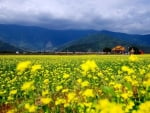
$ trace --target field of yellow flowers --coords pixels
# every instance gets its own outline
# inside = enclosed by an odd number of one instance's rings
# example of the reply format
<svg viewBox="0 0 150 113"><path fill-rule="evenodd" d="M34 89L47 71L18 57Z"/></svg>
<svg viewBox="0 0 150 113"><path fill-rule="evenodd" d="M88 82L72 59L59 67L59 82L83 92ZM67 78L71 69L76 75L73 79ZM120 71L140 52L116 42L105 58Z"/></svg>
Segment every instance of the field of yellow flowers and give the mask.
<svg viewBox="0 0 150 113"><path fill-rule="evenodd" d="M58 56L34 55L17 55L11 56L1 55L0 58L0 113L150 113L150 55L87 55Z"/></svg>

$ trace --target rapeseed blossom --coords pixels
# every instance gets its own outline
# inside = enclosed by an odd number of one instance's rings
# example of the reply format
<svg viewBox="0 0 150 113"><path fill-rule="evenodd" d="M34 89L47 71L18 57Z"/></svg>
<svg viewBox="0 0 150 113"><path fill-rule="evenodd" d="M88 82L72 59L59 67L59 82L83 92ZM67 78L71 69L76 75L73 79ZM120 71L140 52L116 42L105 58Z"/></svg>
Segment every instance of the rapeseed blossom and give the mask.
<svg viewBox="0 0 150 113"><path fill-rule="evenodd" d="M94 97L93 89L87 89L83 92L83 96L90 97Z"/></svg>
<svg viewBox="0 0 150 113"><path fill-rule="evenodd" d="M74 100L76 95L74 92L70 92L70 94L69 92L67 96L68 98L69 103L70 102Z"/></svg>
<svg viewBox="0 0 150 113"><path fill-rule="evenodd" d="M70 75L65 73L64 73L63 78L65 79L70 77Z"/></svg>
<svg viewBox="0 0 150 113"><path fill-rule="evenodd" d="M0 91L0 96L1 96L7 92L5 91Z"/></svg>
<svg viewBox="0 0 150 113"><path fill-rule="evenodd" d="M125 112L128 113L132 108L133 110L134 105L135 105L133 101L129 101L127 104L126 106L125 104Z"/></svg>
<svg viewBox="0 0 150 113"><path fill-rule="evenodd" d="M65 89L64 90L63 88L62 93L65 93L69 91L69 89L67 88Z"/></svg>
<svg viewBox="0 0 150 113"><path fill-rule="evenodd" d="M28 81L30 82L26 82L22 85L21 90L24 90L25 91L34 89L34 81Z"/></svg>
<svg viewBox="0 0 150 113"><path fill-rule="evenodd" d="M124 79L128 82L132 82L132 80L131 76L125 76Z"/></svg>
<svg viewBox="0 0 150 113"><path fill-rule="evenodd" d="M96 63L94 62L96 61L90 60L86 61L85 63L81 64L81 69L84 71L82 72L86 74L89 70L90 71L95 72L96 70L97 68L98 70L98 67Z"/></svg>
<svg viewBox="0 0 150 113"><path fill-rule="evenodd" d="M80 78L78 79L77 80L78 83L82 83L82 79Z"/></svg>
<svg viewBox="0 0 150 113"><path fill-rule="evenodd" d="M89 82L87 81L83 81L81 84L82 88L83 87L89 86Z"/></svg>
<svg viewBox="0 0 150 113"><path fill-rule="evenodd" d="M107 100L108 99L102 99L104 100L100 100L96 107L97 113L99 112L102 113L124 113L123 108L122 110L122 105L121 104L117 104L112 102L112 103Z"/></svg>
<svg viewBox="0 0 150 113"><path fill-rule="evenodd" d="M25 62L21 62L17 65L16 70L22 72L26 69L29 68L29 67L31 63L31 61L23 61Z"/></svg>
<svg viewBox="0 0 150 113"><path fill-rule="evenodd" d="M137 80L132 80L131 82L132 86L139 86L139 84Z"/></svg>
<svg viewBox="0 0 150 113"><path fill-rule="evenodd" d="M7 97L8 101L14 100L14 97L10 95L10 96Z"/></svg>
<svg viewBox="0 0 150 113"><path fill-rule="evenodd" d="M42 96L41 101L44 105L49 104L52 100L52 99L47 97L43 97Z"/></svg>
<svg viewBox="0 0 150 113"><path fill-rule="evenodd" d="M42 96L48 95L49 93L49 91L47 90L43 91L42 92Z"/></svg>
<svg viewBox="0 0 150 113"><path fill-rule="evenodd" d="M128 99L133 95L131 91L129 91L122 93L121 96L124 100L127 100Z"/></svg>
<svg viewBox="0 0 150 113"><path fill-rule="evenodd" d="M28 103L25 104L25 109L29 110L27 111L31 113L36 112L37 108L38 107L33 104L31 105Z"/></svg>
<svg viewBox="0 0 150 113"><path fill-rule="evenodd" d="M93 107L92 106L92 103L90 102L84 102L83 105L89 108Z"/></svg>
<svg viewBox="0 0 150 113"><path fill-rule="evenodd" d="M49 79L45 79L44 82L46 84L50 83L49 82Z"/></svg>
<svg viewBox="0 0 150 113"><path fill-rule="evenodd" d="M134 70L130 68L127 66L122 66L121 68L123 72L128 72L129 75L135 72L134 71Z"/></svg>
<svg viewBox="0 0 150 113"><path fill-rule="evenodd" d="M138 61L138 60L137 56L133 55L130 55L129 60L133 62Z"/></svg>
<svg viewBox="0 0 150 113"><path fill-rule="evenodd" d="M150 111L150 101L147 101L143 103L139 106L139 110L135 113L149 113Z"/></svg>
<svg viewBox="0 0 150 113"><path fill-rule="evenodd" d="M58 105L66 103L66 100L62 98L57 98L56 102L55 100L55 105Z"/></svg>
<svg viewBox="0 0 150 113"><path fill-rule="evenodd" d="M10 95L15 95L17 92L17 90L11 90L9 94Z"/></svg>
<svg viewBox="0 0 150 113"><path fill-rule="evenodd" d="M114 88L119 90L120 89L122 88L122 84L118 83L117 82L114 86Z"/></svg>
<svg viewBox="0 0 150 113"><path fill-rule="evenodd" d="M150 79L147 80L143 82L144 86L149 87L150 87Z"/></svg>
<svg viewBox="0 0 150 113"><path fill-rule="evenodd" d="M63 87L64 86L60 85L56 87L56 91L60 91Z"/></svg>
<svg viewBox="0 0 150 113"><path fill-rule="evenodd" d="M0 56L0 64L3 66L0 66L0 92L2 108L0 108L3 110L3 105L12 107L7 111L0 111L11 113L24 112L28 113L31 112L35 113L48 111L53 112L61 112L68 113L66 112L89 113L149 113L149 101L150 75L149 69L150 67L150 57L147 55L143 57L143 55L137 56L141 59L140 62L135 62L132 60L127 61L128 56L124 56L120 55L114 57L114 55L110 56L106 56L93 56L95 57L90 56L90 59L95 59L102 69L100 71L97 66L92 66L88 68L86 66L82 69L81 64L81 59L74 59L74 55L73 57L67 56L67 60L63 59L59 56L59 61L53 57L52 60L47 58L43 60L45 56L41 56L42 60L37 59L36 56L29 58L23 58L29 60L33 62L33 64L38 63L43 64L39 66L30 64L25 67L23 71L13 71L18 68L12 66L19 60L14 59L10 62L4 62ZM82 76L83 72L86 75ZM94 60L88 60L94 62Z"/></svg>
<svg viewBox="0 0 150 113"><path fill-rule="evenodd" d="M31 72L34 72L42 68L41 65L33 65L31 68Z"/></svg>

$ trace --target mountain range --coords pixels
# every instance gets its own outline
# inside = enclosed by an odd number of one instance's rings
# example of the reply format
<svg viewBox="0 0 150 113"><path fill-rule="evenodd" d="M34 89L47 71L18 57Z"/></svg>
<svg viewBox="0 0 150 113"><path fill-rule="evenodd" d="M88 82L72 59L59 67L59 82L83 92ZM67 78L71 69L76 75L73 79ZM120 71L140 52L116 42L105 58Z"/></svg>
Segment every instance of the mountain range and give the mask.
<svg viewBox="0 0 150 113"><path fill-rule="evenodd" d="M10 25L0 24L0 51L6 51L4 50L10 51L14 50L13 51L17 50L22 51L20 50L32 52L50 51L48 52L61 51L80 51L78 52L87 51L101 51L106 47L112 48L117 45L121 45L126 47L127 48L131 46L135 46L142 50L146 52L150 52L150 36L148 33L147 35L129 34L122 33L109 31L105 30L100 31L96 30L54 30L37 27L28 26L14 25ZM6 46L2 48L3 47L1 45Z"/></svg>
<svg viewBox="0 0 150 113"><path fill-rule="evenodd" d="M4 42L0 41L0 53L16 53L14 52L18 51L22 52L24 50L20 50L22 49L16 47Z"/></svg>
<svg viewBox="0 0 150 113"><path fill-rule="evenodd" d="M104 48L112 48L118 45L124 46L126 49L127 52L130 47L135 47L145 52L149 53L150 51L150 35L131 35L122 33L107 31L101 31L95 34L90 35L68 43L61 47L59 51L83 51L81 52L93 51L97 52L99 51L103 51Z"/></svg>

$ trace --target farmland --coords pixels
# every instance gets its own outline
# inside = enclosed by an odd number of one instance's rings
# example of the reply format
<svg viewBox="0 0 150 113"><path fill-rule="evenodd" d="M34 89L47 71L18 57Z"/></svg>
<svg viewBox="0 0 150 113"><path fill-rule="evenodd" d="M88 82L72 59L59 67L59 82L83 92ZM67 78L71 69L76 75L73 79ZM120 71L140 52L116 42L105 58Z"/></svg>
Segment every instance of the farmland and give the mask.
<svg viewBox="0 0 150 113"><path fill-rule="evenodd" d="M150 109L150 55L74 55L70 56L64 55L60 56L56 55L9 55L1 55L0 58L0 109L1 113L64 113L149 113Z"/></svg>

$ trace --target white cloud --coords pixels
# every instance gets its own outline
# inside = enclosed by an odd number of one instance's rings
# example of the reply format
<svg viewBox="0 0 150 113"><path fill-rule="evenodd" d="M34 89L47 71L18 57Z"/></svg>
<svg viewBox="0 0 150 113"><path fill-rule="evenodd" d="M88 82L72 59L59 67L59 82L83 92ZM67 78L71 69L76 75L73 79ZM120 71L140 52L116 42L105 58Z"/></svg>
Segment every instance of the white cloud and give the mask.
<svg viewBox="0 0 150 113"><path fill-rule="evenodd" d="M0 23L4 23L27 24L32 25L43 26L48 27L52 29L69 29L67 28L76 29L105 29L124 32L135 33L145 33L150 32L149 28L146 26L150 26L150 1L148 0L0 0Z"/></svg>

